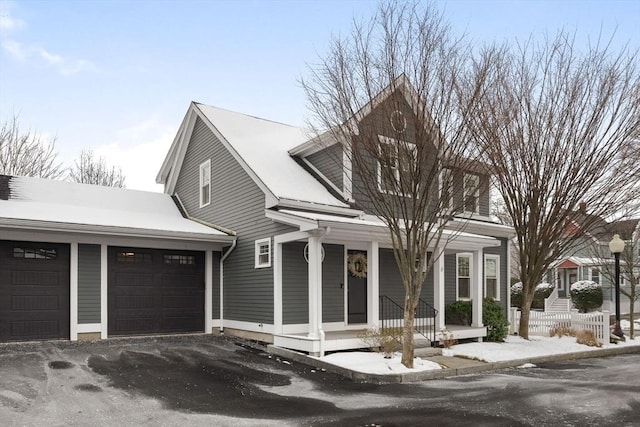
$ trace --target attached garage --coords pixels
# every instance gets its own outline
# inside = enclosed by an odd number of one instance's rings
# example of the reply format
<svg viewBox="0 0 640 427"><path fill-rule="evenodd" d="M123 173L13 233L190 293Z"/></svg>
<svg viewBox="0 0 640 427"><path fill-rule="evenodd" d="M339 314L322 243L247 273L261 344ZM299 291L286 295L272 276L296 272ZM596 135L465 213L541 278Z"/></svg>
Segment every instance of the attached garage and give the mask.
<svg viewBox="0 0 640 427"><path fill-rule="evenodd" d="M167 333L203 332L205 328L205 265L203 252L119 247L108 247L108 336Z"/></svg>
<svg viewBox="0 0 640 427"><path fill-rule="evenodd" d="M0 341L19 341L53 339L69 339L70 333L70 275L70 248L68 244L60 244L36 242L0 241Z"/></svg>

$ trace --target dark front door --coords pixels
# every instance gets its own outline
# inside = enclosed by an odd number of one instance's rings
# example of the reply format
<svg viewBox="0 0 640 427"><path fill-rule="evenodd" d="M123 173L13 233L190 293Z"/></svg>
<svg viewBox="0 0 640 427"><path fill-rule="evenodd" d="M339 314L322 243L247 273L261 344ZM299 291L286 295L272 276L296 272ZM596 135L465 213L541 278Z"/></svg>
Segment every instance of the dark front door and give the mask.
<svg viewBox="0 0 640 427"><path fill-rule="evenodd" d="M347 271L348 277L347 282L348 290L348 324L367 323L367 282L366 275L367 269L366 252L358 251L348 251L348 265Z"/></svg>
<svg viewBox="0 0 640 427"><path fill-rule="evenodd" d="M200 332L204 331L204 252L196 252L135 248L109 247L108 256L109 273L108 282L108 335L127 335L165 333Z"/></svg>
<svg viewBox="0 0 640 427"><path fill-rule="evenodd" d="M70 247L66 244L10 241L0 241L0 341L14 341L52 339L68 339L70 322L70 274Z"/></svg>

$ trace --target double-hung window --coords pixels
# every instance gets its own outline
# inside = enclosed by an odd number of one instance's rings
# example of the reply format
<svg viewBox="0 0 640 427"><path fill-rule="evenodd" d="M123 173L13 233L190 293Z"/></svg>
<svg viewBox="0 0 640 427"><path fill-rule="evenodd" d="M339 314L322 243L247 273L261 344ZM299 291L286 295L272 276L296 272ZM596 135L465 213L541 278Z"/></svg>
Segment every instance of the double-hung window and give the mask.
<svg viewBox="0 0 640 427"><path fill-rule="evenodd" d="M470 299L471 264L471 254L457 254L457 299Z"/></svg>
<svg viewBox="0 0 640 427"><path fill-rule="evenodd" d="M600 282L600 271L596 268L592 268L591 271L591 280L594 282L599 284Z"/></svg>
<svg viewBox="0 0 640 427"><path fill-rule="evenodd" d="M209 205L211 201L211 164L210 160L208 160L201 164L199 168L199 193L200 207L203 207Z"/></svg>
<svg viewBox="0 0 640 427"><path fill-rule="evenodd" d="M465 172L464 177L463 186L464 208L464 213L472 213L479 214L479 176L472 174L466 174Z"/></svg>
<svg viewBox="0 0 640 427"><path fill-rule="evenodd" d="M416 145L411 143L384 136L379 136L378 183L379 190L386 193L409 196L408 191L412 189L414 182L413 172L415 167L417 152Z"/></svg>
<svg viewBox="0 0 640 427"><path fill-rule="evenodd" d="M485 297L492 298L495 300L500 300L499 289L499 283L500 257L497 255L485 255L484 264Z"/></svg>
<svg viewBox="0 0 640 427"><path fill-rule="evenodd" d="M255 268L265 268L271 266L271 238L264 238L266 239L255 240Z"/></svg>

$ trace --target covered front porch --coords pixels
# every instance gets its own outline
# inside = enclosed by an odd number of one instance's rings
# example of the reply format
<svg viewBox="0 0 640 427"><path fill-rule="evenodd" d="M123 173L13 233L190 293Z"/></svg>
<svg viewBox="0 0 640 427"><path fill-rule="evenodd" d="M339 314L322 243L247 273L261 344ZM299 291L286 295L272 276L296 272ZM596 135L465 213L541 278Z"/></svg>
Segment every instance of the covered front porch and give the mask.
<svg viewBox="0 0 640 427"><path fill-rule="evenodd" d="M386 225L374 218L353 218L297 211L270 211L267 215L276 221L299 227L299 231L274 236L274 320L273 343L277 346L318 355L333 351L363 348L367 346L359 337L368 329L379 328L390 319L401 320L402 314L385 312L381 299L390 299L400 308L404 299L404 291ZM455 339L482 339L487 334L482 318L483 274L483 248L500 246L500 240L490 237L451 230L445 231L446 247L428 249L434 258L434 265L423 286L421 297L423 303L434 308L435 313L425 321L436 335L423 335L416 331L416 341L429 339L427 345L440 341L442 328L449 331ZM468 298L473 302L471 326L449 325L445 323L445 305L458 299L458 280L456 268L444 262L459 253L465 253L470 259L467 278Z"/></svg>

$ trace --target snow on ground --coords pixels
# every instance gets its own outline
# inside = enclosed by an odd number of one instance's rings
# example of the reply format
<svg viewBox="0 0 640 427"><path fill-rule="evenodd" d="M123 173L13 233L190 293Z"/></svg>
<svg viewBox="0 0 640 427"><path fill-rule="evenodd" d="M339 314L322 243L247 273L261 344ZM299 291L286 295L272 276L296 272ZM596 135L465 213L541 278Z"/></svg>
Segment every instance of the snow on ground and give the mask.
<svg viewBox="0 0 640 427"><path fill-rule="evenodd" d="M630 328L630 321L622 319L620 321L620 325L623 330L629 330ZM640 330L640 319L635 319L634 321L635 327L633 328L637 331Z"/></svg>
<svg viewBox="0 0 640 427"><path fill-rule="evenodd" d="M493 343L489 342L457 344L448 349L443 349L443 356L457 356L489 362L493 362L522 359L534 357L594 350L599 349L577 343L575 337L553 337L531 336L529 341L517 336L508 336L504 343ZM440 369L440 364L418 358L414 359L414 369L409 369L401 364L401 353L395 353L392 359L385 359L382 353L354 351L335 353L316 359L355 371L372 374L395 374ZM607 344L602 348L614 348L618 346L640 346L640 339L630 340L627 337L627 341L616 344ZM523 368L535 366L526 363Z"/></svg>
<svg viewBox="0 0 640 427"><path fill-rule="evenodd" d="M355 371L372 374L395 374L440 369L442 367L437 363L417 358L414 359L414 369L407 369L401 362L401 353L394 353L393 357L389 359L384 358L383 353L365 352L350 352L334 353L318 359L323 361L329 363Z"/></svg>

